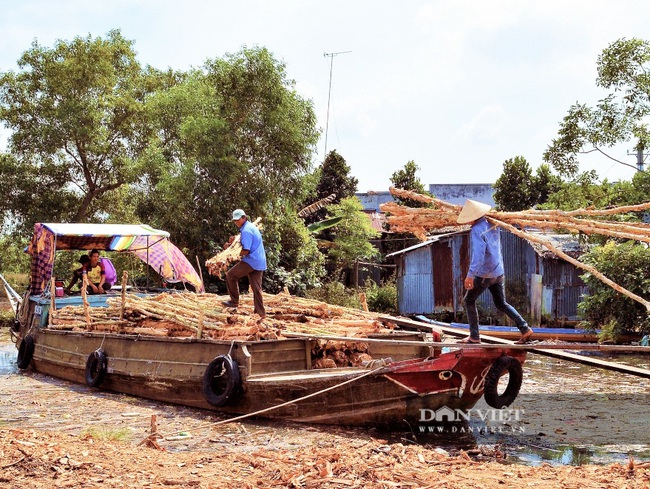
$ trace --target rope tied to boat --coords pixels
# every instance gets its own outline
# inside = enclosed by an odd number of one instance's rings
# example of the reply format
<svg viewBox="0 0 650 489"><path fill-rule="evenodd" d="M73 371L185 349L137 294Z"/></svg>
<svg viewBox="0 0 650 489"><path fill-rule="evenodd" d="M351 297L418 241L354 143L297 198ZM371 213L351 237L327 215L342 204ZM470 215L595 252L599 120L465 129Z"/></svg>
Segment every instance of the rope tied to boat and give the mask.
<svg viewBox="0 0 650 489"><path fill-rule="evenodd" d="M384 364L378 367L346 380L340 383L309 394L299 398L284 402L283 403L232 418L215 422L200 424L193 429L199 429L207 427L213 427L227 424L272 411L322 394L352 383L370 375L375 374L387 368ZM172 434L164 434L158 431L154 431L137 445L148 444L156 439L160 439Z"/></svg>

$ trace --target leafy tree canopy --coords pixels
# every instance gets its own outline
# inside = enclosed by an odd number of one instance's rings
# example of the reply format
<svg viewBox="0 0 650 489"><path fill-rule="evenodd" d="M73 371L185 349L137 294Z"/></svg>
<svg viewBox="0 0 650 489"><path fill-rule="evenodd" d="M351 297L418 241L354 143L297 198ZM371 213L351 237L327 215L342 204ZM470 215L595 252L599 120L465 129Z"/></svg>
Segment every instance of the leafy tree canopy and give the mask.
<svg viewBox="0 0 650 489"><path fill-rule="evenodd" d="M644 306L635 301L622 295L593 276L588 273L581 276L591 292L579 305L579 311L586 321L587 325L595 329L604 327L615 336L625 331L638 331L646 333L650 332L650 320ZM593 266L612 280L628 290L644 298L650 298L650 251L646 246L633 242L628 242L620 244L610 241L604 246L596 247L580 258L585 262Z"/></svg>
<svg viewBox="0 0 650 489"><path fill-rule="evenodd" d="M15 181L23 206L11 209L10 216L16 223L31 227L33 220L100 220L100 216L111 209L97 206L98 197L133 181L140 172L137 162L146 141L142 116L145 93L144 76L130 41L123 38L119 31L113 30L104 38L78 37L70 41L57 41L52 48L42 47L35 41L17 62L21 71L1 73L0 78L0 118L12 132L8 141L13 161L4 160L23 180ZM0 191L4 201L10 196L4 186Z"/></svg>
<svg viewBox="0 0 650 489"><path fill-rule="evenodd" d="M646 118L650 112L650 42L638 39L619 39L602 51L597 61L597 85L612 91L593 107L579 103L572 105L560 126L558 138L554 139L544 154L544 159L549 163L562 175L572 178L579 174L579 154L597 152L621 164L636 167L624 161L618 160L607 154L606 150L620 143L631 141L639 152L650 147L650 134L647 127Z"/></svg>
<svg viewBox="0 0 650 489"><path fill-rule="evenodd" d="M506 160L503 165L503 172L493 186L495 190L494 199L500 211L521 211L546 202L551 194L559 189L561 185L561 179L553 174L548 165L541 165L534 176L531 168L525 157L518 156L513 159Z"/></svg>
<svg viewBox="0 0 650 489"><path fill-rule="evenodd" d="M394 172L390 178L391 183L394 187L415 192L426 195L431 195L425 188L425 186L415 174L421 169L412 159L405 164L404 168ZM425 207L429 204L409 199L402 199L396 196L396 200L399 204L411 207Z"/></svg>
<svg viewBox="0 0 650 489"><path fill-rule="evenodd" d="M333 149L328 154L320 168L320 179L316 187L316 192L319 199L324 198L331 194L335 194L336 198L334 202L337 203L346 198L353 197L357 190L358 183L358 179L350 175L351 169L344 158Z"/></svg>
<svg viewBox="0 0 650 489"><path fill-rule="evenodd" d="M378 256L379 251L368 241L379 234L372 226L370 219L363 211L363 206L357 197L349 197L344 199L338 204L329 205L327 209L331 217L343 217L342 221L335 227L334 245L329 251L329 255L334 261L339 271L353 266L356 260L366 260Z"/></svg>
<svg viewBox="0 0 650 489"><path fill-rule="evenodd" d="M137 213L144 220L171 232L176 241L201 260L214 253L235 231L229 218L234 208L243 208L252 220L261 216L265 223L265 246L272 251L281 235L270 228L277 215L293 215L305 196L305 180L318 136L312 104L298 95L282 64L265 48L243 49L239 52L207 62L203 69L187 73L184 77L165 75L165 87L149 99L147 109L156 139L145 156L151 163L134 190L138 198ZM291 264L299 250L287 249L277 259L279 264L287 259L287 273L293 273ZM286 246L297 245L305 253L319 251L297 239L284 242ZM279 285L292 284L297 291L301 286L294 277L278 275ZM314 269L303 276L306 284L316 282L320 273ZM297 232L283 218L281 227L291 234ZM316 268L322 263L322 256L313 255L312 260Z"/></svg>
<svg viewBox="0 0 650 489"><path fill-rule="evenodd" d="M324 265L325 257L319 250L313 234L305 227L302 219L297 216L290 204L283 208L279 208L265 219L263 231L268 268L265 274L265 289L271 292L280 292L285 285L293 295L304 295L309 288L319 287L321 278L325 275Z"/></svg>
<svg viewBox="0 0 650 489"><path fill-rule="evenodd" d="M327 155L323 163L306 179L306 183L315 182L314 192L307 193L307 199L304 200L303 207L328 197L334 195L332 203L340 203L343 199L354 196L357 190L358 179L350 175L351 170L345 159L333 149ZM313 212L309 215L305 217L305 223L310 224L323 221L327 217L327 212L326 208L322 208ZM332 229L326 229L319 233L322 240L330 242L333 238ZM306 190L313 187L309 186Z"/></svg>
<svg viewBox="0 0 650 489"><path fill-rule="evenodd" d="M534 192L532 169L527 161L524 157L518 156L513 159L506 160L503 165L503 172L493 186L495 190L494 197L495 202L500 210L505 211L518 211L531 208L537 198Z"/></svg>

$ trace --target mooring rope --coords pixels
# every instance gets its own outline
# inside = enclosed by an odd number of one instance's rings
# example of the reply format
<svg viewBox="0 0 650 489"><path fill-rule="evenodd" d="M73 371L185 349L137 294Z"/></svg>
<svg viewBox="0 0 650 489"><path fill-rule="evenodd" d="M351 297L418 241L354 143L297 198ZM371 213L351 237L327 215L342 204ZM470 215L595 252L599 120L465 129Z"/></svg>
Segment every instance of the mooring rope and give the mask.
<svg viewBox="0 0 650 489"><path fill-rule="evenodd" d="M198 429L217 426L227 424L265 413L320 395L324 393L354 382L379 371L385 368L385 366L381 366L335 385L331 386L296 399L253 412L242 415L232 418L216 422L202 423L192 429ZM154 438L164 438L172 433L165 434L156 431L143 439L138 445L140 445Z"/></svg>

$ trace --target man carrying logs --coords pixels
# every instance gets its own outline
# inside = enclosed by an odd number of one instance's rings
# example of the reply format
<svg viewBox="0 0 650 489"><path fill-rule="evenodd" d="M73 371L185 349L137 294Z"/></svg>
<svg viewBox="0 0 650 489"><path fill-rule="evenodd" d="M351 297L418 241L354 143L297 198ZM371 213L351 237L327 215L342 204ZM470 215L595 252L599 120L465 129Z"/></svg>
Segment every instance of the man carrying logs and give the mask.
<svg viewBox="0 0 650 489"><path fill-rule="evenodd" d="M239 288L238 283L241 278L248 277L254 300L254 310L262 319L266 316L263 302L262 287L262 281L263 273L266 269L266 257L262 237L260 231L253 223L249 221L243 209L237 209L233 212L232 219L234 223L240 230L241 251L239 256L241 260L226 273L226 283L231 300L222 302L227 307L238 308L239 300Z"/></svg>
<svg viewBox="0 0 650 489"><path fill-rule="evenodd" d="M491 210L490 205L468 199L462 209L457 219L458 224L471 223L470 240L471 257L468 272L464 282L466 292L463 300L468 319L470 334L468 338L463 339L459 343L480 343L478 316L476 300L487 288L491 293L496 308L511 319L522 333L521 337L516 343L525 343L533 336L533 331L519 313L505 300L504 269L501 250L499 229L486 221L485 214Z"/></svg>

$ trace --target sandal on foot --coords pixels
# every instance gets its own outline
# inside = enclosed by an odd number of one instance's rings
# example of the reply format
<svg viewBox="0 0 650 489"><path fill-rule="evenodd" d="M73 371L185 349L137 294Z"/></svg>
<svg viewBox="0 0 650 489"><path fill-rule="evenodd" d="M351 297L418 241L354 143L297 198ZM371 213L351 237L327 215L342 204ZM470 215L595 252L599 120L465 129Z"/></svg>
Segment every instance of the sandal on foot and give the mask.
<svg viewBox="0 0 650 489"><path fill-rule="evenodd" d="M468 337L458 341L457 343L464 344L479 344L482 342L479 340L475 340Z"/></svg>
<svg viewBox="0 0 650 489"><path fill-rule="evenodd" d="M528 343L533 334L533 330L529 329L526 333L522 334L521 338L519 340L515 341L515 344L523 344Z"/></svg>

